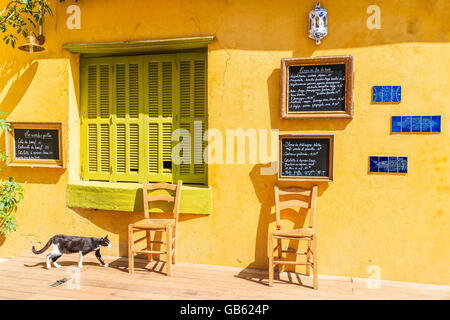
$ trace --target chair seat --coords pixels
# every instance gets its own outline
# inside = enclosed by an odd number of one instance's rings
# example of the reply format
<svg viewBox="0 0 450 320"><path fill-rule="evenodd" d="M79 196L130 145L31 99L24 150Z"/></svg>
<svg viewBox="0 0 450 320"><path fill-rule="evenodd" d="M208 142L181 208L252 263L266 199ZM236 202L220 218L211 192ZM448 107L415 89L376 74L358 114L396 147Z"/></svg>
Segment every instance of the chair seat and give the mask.
<svg viewBox="0 0 450 320"><path fill-rule="evenodd" d="M311 228L298 228L300 229L284 230L278 230L274 232L274 237L290 237L295 238L310 237L314 234L314 230Z"/></svg>
<svg viewBox="0 0 450 320"><path fill-rule="evenodd" d="M170 226L175 223L175 219L143 219L131 224L133 227L145 229L164 229Z"/></svg>

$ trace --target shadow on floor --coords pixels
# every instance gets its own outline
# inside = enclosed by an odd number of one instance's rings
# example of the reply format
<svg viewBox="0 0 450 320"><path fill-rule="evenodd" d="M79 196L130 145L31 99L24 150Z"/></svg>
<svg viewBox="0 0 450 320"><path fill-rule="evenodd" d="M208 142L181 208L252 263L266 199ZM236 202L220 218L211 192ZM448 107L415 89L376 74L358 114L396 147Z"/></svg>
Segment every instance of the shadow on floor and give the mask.
<svg viewBox="0 0 450 320"><path fill-rule="evenodd" d="M307 277L307 275L302 273L296 272L287 271L280 273L274 270L274 285L285 284L303 286L301 287L314 288L306 284L302 281L301 276ZM250 268L246 268L239 272L235 277L253 282L262 285L269 286L268 282L269 276L268 271L264 270Z"/></svg>
<svg viewBox="0 0 450 320"><path fill-rule="evenodd" d="M153 259L150 263L147 259L146 255L136 255L134 261L135 271L145 271L154 272L159 274L166 275L166 262L158 259ZM112 268L123 272L128 273L128 257L118 257L117 259L109 262L105 261L108 265L109 268ZM30 268L39 267L46 270L46 261L44 256L43 261L33 264L28 264L24 263L24 266ZM58 264L62 267L71 267L69 266L78 267L78 261L59 261L58 259ZM102 269L102 265L97 261L92 262L84 261L82 266L96 266Z"/></svg>

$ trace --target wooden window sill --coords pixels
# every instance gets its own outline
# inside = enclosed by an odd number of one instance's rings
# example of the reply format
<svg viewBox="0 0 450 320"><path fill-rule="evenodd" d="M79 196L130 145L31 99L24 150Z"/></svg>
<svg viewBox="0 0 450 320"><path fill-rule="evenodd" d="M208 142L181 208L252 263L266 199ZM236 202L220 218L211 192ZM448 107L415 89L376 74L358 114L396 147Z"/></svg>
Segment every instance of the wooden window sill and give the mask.
<svg viewBox="0 0 450 320"><path fill-rule="evenodd" d="M67 206L73 208L84 208L111 211L134 212L143 212L142 189L141 184L137 183L118 183L94 181L77 181L73 182L69 182L67 188ZM182 188L180 210L180 214L191 214L210 215L212 212L212 188L206 186L185 184ZM150 210L152 212L162 212L164 209L163 203L161 207Z"/></svg>

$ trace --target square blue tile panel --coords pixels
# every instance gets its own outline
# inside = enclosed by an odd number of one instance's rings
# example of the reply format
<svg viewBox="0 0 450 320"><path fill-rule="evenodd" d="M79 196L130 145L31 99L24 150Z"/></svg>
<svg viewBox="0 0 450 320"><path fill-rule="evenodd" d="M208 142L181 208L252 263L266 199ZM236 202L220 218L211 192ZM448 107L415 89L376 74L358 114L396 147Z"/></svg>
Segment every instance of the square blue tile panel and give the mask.
<svg viewBox="0 0 450 320"><path fill-rule="evenodd" d="M392 86L391 95L391 101L394 102L401 102L401 86Z"/></svg>
<svg viewBox="0 0 450 320"><path fill-rule="evenodd" d="M421 116L412 116L411 119L411 132L421 132Z"/></svg>
<svg viewBox="0 0 450 320"><path fill-rule="evenodd" d="M375 156L370 156L370 172L379 172L379 169L378 165L379 161L379 157Z"/></svg>
<svg viewBox="0 0 450 320"><path fill-rule="evenodd" d="M421 119L421 132L431 132L431 116L422 116Z"/></svg>
<svg viewBox="0 0 450 320"><path fill-rule="evenodd" d="M431 132L441 132L441 116L431 116Z"/></svg>
<svg viewBox="0 0 450 320"><path fill-rule="evenodd" d="M387 173L388 171L388 157L379 157L379 172L382 172Z"/></svg>
<svg viewBox="0 0 450 320"><path fill-rule="evenodd" d="M397 165L398 169L398 173L407 173L407 169L408 161L407 157L397 157L397 161L398 163Z"/></svg>
<svg viewBox="0 0 450 320"><path fill-rule="evenodd" d="M375 102L382 102L382 86L373 86L373 94L372 101Z"/></svg>
<svg viewBox="0 0 450 320"><path fill-rule="evenodd" d="M391 86L382 86L382 96L383 102L390 102L392 101L391 97L392 91Z"/></svg>
<svg viewBox="0 0 450 320"><path fill-rule="evenodd" d="M411 117L409 116L403 116L402 119L402 132L411 132Z"/></svg>
<svg viewBox="0 0 450 320"><path fill-rule="evenodd" d="M402 132L402 117L400 116L392 116L392 132Z"/></svg>

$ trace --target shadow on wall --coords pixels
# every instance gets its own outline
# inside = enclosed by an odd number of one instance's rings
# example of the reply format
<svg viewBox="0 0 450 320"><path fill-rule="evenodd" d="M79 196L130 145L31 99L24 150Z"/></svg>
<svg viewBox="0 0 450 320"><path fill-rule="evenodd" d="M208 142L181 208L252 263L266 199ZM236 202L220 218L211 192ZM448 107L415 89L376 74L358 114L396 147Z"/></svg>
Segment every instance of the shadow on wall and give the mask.
<svg viewBox="0 0 450 320"><path fill-rule="evenodd" d="M15 61L8 61L0 65L0 110L7 112L8 116L13 111L27 91L36 73L38 66L38 62L35 61L29 64L24 65Z"/></svg>
<svg viewBox="0 0 450 320"><path fill-rule="evenodd" d="M36 74L39 63L36 61L25 64L12 60L0 64L0 109L8 115L12 113L28 90ZM4 179L13 175L17 183L21 183L54 184L58 183L61 177L64 173L66 169L44 168L18 167L7 167L5 162L0 162L1 175ZM0 133L0 151L6 152L6 145L5 140L6 131Z"/></svg>
<svg viewBox="0 0 450 320"><path fill-rule="evenodd" d="M281 187L294 186L305 188L312 188L313 185L317 184L319 188L318 201L318 205L320 205L320 196L325 192L328 187L328 182L311 182L277 181L277 175L266 176L260 173L261 169L268 166L259 164L254 166L249 175L259 202L261 204L256 238L255 241L255 248L254 261L249 264L245 269L240 272L237 276L251 281L260 282L261 278L257 280L251 278L252 274L249 269L268 269L268 238L269 232L274 231L276 218L275 211L274 185L277 183ZM292 222L292 229L307 227L308 221L306 216L310 213L306 210L297 211L293 209L287 208L281 211L281 220L288 220ZM306 249L306 241L298 241L292 240L288 243L283 241L283 247L288 247L298 249L300 243L304 243ZM302 270L306 267L284 266L285 270L291 271L298 270ZM296 254L287 254L287 259L293 260Z"/></svg>

